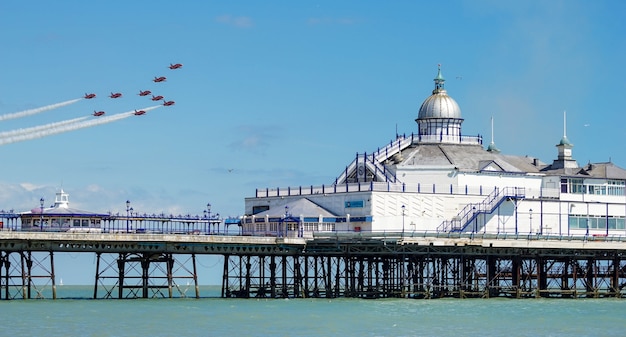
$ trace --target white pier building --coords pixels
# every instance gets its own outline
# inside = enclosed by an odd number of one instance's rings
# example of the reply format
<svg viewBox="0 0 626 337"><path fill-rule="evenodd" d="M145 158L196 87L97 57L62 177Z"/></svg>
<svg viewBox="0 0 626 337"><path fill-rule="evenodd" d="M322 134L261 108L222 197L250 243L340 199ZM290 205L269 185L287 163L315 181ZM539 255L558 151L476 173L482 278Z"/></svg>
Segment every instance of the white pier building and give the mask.
<svg viewBox="0 0 626 337"><path fill-rule="evenodd" d="M549 165L533 157L502 154L492 141L486 148L480 136L467 136L462 133L463 118L458 104L446 93L444 78L439 68L432 94L424 100L418 112L416 133L406 136L398 136L388 144L374 151L357 155L339 174L335 181L328 185L257 189L256 195L245 199L245 216L241 219L243 235L267 235L312 237L314 232L392 232L397 233L436 232L454 232L522 235L579 236L626 236L626 171L610 162L596 163L580 166L572 154L573 145L564 134L556 146L556 159Z"/></svg>

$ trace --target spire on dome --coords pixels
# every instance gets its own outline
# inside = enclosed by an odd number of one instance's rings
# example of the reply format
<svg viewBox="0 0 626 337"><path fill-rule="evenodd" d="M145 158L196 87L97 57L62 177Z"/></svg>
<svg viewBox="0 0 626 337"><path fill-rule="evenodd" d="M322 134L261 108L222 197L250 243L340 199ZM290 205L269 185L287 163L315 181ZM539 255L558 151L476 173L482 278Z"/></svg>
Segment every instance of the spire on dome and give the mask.
<svg viewBox="0 0 626 337"><path fill-rule="evenodd" d="M494 128L493 117L491 117L491 142L488 147L487 150L487 151L497 153L501 152L500 151L495 145L494 138Z"/></svg>
<svg viewBox="0 0 626 337"><path fill-rule="evenodd" d="M444 90L444 85L445 79L442 75L441 70L441 64L438 64L438 73L435 79L434 78L435 85L435 89L433 92L433 94L435 94Z"/></svg>
<svg viewBox="0 0 626 337"><path fill-rule="evenodd" d="M559 145L572 145L567 138L566 133L566 111L564 111L563 120L563 137L560 142Z"/></svg>

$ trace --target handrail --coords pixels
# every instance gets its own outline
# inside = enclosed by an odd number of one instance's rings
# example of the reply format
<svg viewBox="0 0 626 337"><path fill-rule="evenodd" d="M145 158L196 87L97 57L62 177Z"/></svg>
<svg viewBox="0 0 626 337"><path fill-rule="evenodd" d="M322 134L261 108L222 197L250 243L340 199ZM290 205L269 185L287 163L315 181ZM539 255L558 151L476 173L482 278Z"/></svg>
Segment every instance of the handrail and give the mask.
<svg viewBox="0 0 626 337"><path fill-rule="evenodd" d="M441 232L453 232L464 231L470 223L476 219L479 214L486 214L491 213L507 198L521 199L525 198L525 188L521 187L508 187L500 188L496 187L484 200L478 203L469 203L451 220L444 220L437 230Z"/></svg>

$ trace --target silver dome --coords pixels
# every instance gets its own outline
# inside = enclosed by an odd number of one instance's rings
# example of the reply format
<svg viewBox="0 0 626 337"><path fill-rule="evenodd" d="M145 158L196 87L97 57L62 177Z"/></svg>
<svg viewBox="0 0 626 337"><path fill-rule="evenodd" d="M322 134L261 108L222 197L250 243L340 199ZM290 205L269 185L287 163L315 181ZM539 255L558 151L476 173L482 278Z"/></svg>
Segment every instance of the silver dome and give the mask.
<svg viewBox="0 0 626 337"><path fill-rule="evenodd" d="M461 119L461 111L459 106L454 99L447 95L446 90L442 89L435 89L432 95L427 98L422 104L419 110L418 119L435 118L446 118Z"/></svg>

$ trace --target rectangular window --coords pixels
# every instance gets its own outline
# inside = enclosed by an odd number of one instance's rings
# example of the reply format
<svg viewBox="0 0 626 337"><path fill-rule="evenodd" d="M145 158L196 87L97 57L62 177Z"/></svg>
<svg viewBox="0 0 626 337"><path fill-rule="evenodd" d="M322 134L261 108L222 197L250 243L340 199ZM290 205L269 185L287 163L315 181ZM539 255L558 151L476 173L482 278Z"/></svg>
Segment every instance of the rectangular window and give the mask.
<svg viewBox="0 0 626 337"><path fill-rule="evenodd" d="M583 194L585 193L585 187L583 184L583 179L577 178L575 179L569 179L569 187L570 193Z"/></svg>
<svg viewBox="0 0 626 337"><path fill-rule="evenodd" d="M74 219L73 222L73 227L80 227L81 222L80 221L79 219Z"/></svg>
<svg viewBox="0 0 626 337"><path fill-rule="evenodd" d="M624 181L613 180L609 180L607 183L608 187L607 188L608 192L607 190L608 195L624 195L625 183Z"/></svg>
<svg viewBox="0 0 626 337"><path fill-rule="evenodd" d="M252 213L253 215L262 212L266 211L270 209L269 206L265 205L261 206L253 206Z"/></svg>
<svg viewBox="0 0 626 337"><path fill-rule="evenodd" d="M561 193L568 193L568 188L567 179L561 179Z"/></svg>

